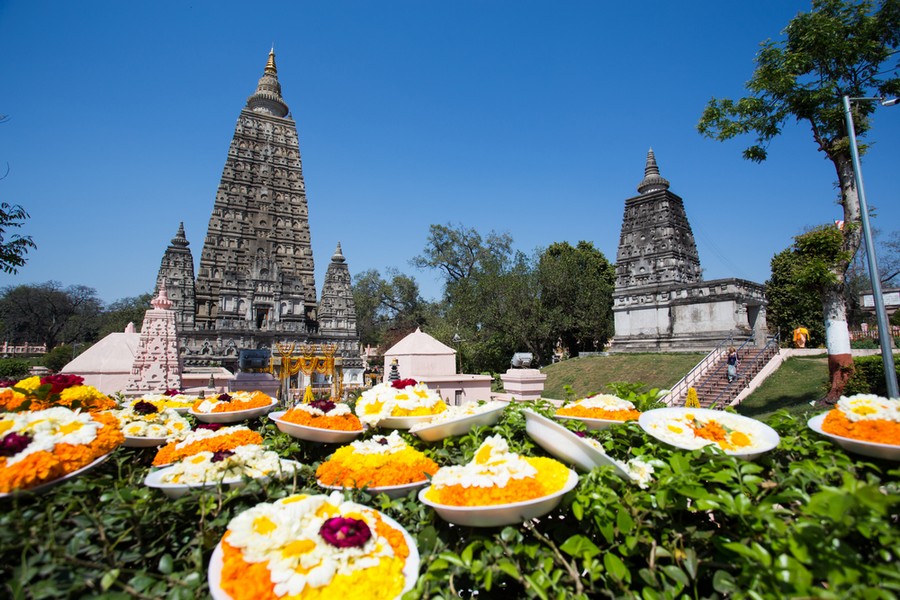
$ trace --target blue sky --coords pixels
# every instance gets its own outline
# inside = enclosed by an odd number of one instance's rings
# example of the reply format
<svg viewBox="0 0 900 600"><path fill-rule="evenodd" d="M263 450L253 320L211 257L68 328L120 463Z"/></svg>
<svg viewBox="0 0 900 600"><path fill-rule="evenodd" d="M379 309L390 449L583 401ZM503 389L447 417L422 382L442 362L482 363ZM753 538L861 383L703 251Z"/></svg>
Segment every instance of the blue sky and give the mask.
<svg viewBox="0 0 900 600"><path fill-rule="evenodd" d="M740 97L760 41L777 36L793 15L809 9L809 2L784 0L663 2L524 1L242 2L55 2L8 0L0 2L0 112L11 118L0 126L0 166L9 163L8 177L0 181L0 201L22 205L32 215L23 231L38 244L17 276L0 274L0 286L49 281L92 286L106 302L152 290L163 252L183 220L195 259L199 256L236 118L262 73L270 46L274 43L283 94L297 123L307 189L318 293L331 254L340 241L352 274L391 267L416 277L426 298L440 295L437 273L416 271L408 261L423 250L430 224L459 223L482 232L508 232L526 254L557 241L589 240L614 262L625 199L636 194L648 148L654 148L661 172L685 203L706 278L739 277L764 282L771 258L807 227L840 218L833 168L815 148L807 128L791 124L771 146L769 161L759 165L741 159L742 141L719 143L699 136L695 124L710 97ZM873 225L888 232L898 229L896 158L900 153L900 108L880 108L869 141L875 142L863 164L867 197L878 213Z"/></svg>

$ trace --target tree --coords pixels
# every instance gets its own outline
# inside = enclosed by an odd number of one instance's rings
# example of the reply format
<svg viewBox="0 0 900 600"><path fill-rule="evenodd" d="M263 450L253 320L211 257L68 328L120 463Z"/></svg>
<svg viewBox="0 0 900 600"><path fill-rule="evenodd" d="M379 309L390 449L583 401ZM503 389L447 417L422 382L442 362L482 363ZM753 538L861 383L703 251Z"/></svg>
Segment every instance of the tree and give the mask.
<svg viewBox="0 0 900 600"><path fill-rule="evenodd" d="M412 278L393 269L387 271L390 281L382 278L378 271L373 269L364 272L357 277L353 285L353 294L357 315L357 325L362 344L389 345L425 323L434 315L435 307L421 298L417 282Z"/></svg>
<svg viewBox="0 0 900 600"><path fill-rule="evenodd" d="M42 284L8 287L0 290L0 321L5 339L15 342L37 342L46 344L48 351L60 343L89 342L96 340L98 329L98 319L102 305L94 289L79 284L63 288L59 282L49 281Z"/></svg>
<svg viewBox="0 0 900 600"><path fill-rule="evenodd" d="M819 292L802 284L800 275L802 258L799 254L796 246L793 245L774 256L771 261L771 277L766 283L765 293L767 301L766 314L769 331L778 331L782 341L790 343L794 329L804 326L809 332L808 347L820 346L825 340L825 329L822 317L822 306Z"/></svg>
<svg viewBox="0 0 900 600"><path fill-rule="evenodd" d="M111 333L118 332L123 332L129 323L134 323L136 330L140 331L146 311L153 307L149 304L153 298L153 293L148 292L137 296L127 297L119 299L109 304L103 311L100 318L98 337L102 338Z"/></svg>
<svg viewBox="0 0 900 600"><path fill-rule="evenodd" d="M575 248L566 242L552 244L541 254L538 264L538 279L541 303L552 334L558 337L574 357L580 352L602 349L615 332L612 311L612 294L615 282L615 268L591 242L580 241Z"/></svg>
<svg viewBox="0 0 900 600"><path fill-rule="evenodd" d="M461 225L434 225L430 225L430 232L424 252L411 260L412 265L420 269L435 268L442 272L448 286L468 278L487 261L497 261L502 262L512 255L512 237L508 234L498 234L492 231L484 239L474 228L467 228Z"/></svg>
<svg viewBox="0 0 900 600"><path fill-rule="evenodd" d="M18 268L25 265L26 261L25 256L30 249L37 248L31 237L16 234L8 235L8 230L21 227L29 215L21 206L5 203L0 203L0 270L10 274L17 274Z"/></svg>
<svg viewBox="0 0 900 600"><path fill-rule="evenodd" d="M766 160L768 143L780 134L786 122L792 120L809 124L817 148L832 162L837 175L844 222L841 238L841 260L831 265L831 283L820 290L826 326L831 387L826 398L830 403L837 400L852 369L843 284L848 267L860 244L861 234L860 203L854 179L848 138L841 100L844 95L855 97L896 95L900 90L897 64L887 64L896 54L900 40L900 0L885 0L877 4L871 0L813 0L811 12L798 14L788 25L781 40L764 42L756 58L756 69L747 84L749 95L737 101L712 98L705 109L697 128L702 135L722 141L751 133L757 137L743 152L744 158L757 162ZM854 121L858 138L865 137L871 126L870 117L875 108L871 103L858 103L855 108Z"/></svg>

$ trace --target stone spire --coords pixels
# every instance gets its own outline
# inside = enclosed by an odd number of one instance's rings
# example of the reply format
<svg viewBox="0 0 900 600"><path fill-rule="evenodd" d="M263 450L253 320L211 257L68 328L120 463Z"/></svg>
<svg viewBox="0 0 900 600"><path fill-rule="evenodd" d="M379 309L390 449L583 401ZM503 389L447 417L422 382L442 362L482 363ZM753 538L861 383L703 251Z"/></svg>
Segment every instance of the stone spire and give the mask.
<svg viewBox="0 0 900 600"><path fill-rule="evenodd" d="M185 234L183 221L180 222L178 230L174 238L172 238L171 243L173 247L183 248L187 248L189 244Z"/></svg>
<svg viewBox="0 0 900 600"><path fill-rule="evenodd" d="M637 191L641 194L645 194L662 190L667 190L669 187L669 181L662 177L660 175L653 150L650 148L647 155L644 178L637 187Z"/></svg>
<svg viewBox="0 0 900 600"><path fill-rule="evenodd" d="M157 278L154 294L159 294L164 288L172 309L176 315L176 324L180 331L190 329L194 326L195 304L194 265L193 258L185 233L182 221L163 256Z"/></svg>
<svg viewBox="0 0 900 600"><path fill-rule="evenodd" d="M340 355L347 357L352 356L358 352L359 336L357 330L357 316L353 297L351 276L339 242L326 272L323 284L321 300L318 307L318 320L320 328L320 333L337 342L341 350Z"/></svg>
<svg viewBox="0 0 900 600"><path fill-rule="evenodd" d="M181 363L178 350L175 312L171 310L172 302L168 299L164 281L160 287L158 296L151 301L152 309L145 312L138 345L132 365L131 374L125 390L126 395L137 396L149 393L161 393L168 389L181 387Z"/></svg>
<svg viewBox="0 0 900 600"><path fill-rule="evenodd" d="M342 253L342 250L340 242L338 242L335 252L332 257L332 261L338 263L344 263L346 259L345 258Z"/></svg>
<svg viewBox="0 0 900 600"><path fill-rule="evenodd" d="M256 92L248 98L247 107L254 112L285 118L288 114L289 110L281 95L281 87L278 81L274 50L274 46L269 54L263 75L259 80Z"/></svg>

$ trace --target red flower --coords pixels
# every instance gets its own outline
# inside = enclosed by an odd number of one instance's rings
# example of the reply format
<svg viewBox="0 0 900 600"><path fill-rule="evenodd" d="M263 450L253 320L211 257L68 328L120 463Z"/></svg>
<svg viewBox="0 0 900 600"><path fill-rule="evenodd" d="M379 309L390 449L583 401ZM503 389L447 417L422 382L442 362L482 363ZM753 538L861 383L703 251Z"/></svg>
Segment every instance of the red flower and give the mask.
<svg viewBox="0 0 900 600"><path fill-rule="evenodd" d="M362 547L371 537L372 533L365 521L351 518L337 517L326 520L320 529L319 533L325 541L334 546L339 548L354 547Z"/></svg>
<svg viewBox="0 0 900 600"><path fill-rule="evenodd" d="M14 432L12 432L3 437L0 443L0 456L10 457L17 454L29 446L32 440L31 436L27 434L21 434Z"/></svg>
<svg viewBox="0 0 900 600"><path fill-rule="evenodd" d="M394 389L398 389L402 390L410 386L414 386L418 383L415 379L409 378L407 379L401 379L393 381L391 384Z"/></svg>
<svg viewBox="0 0 900 600"><path fill-rule="evenodd" d="M0 380L0 388L7 388L12 387L16 385L17 381L9 379L2 379L4 380Z"/></svg>
<svg viewBox="0 0 900 600"><path fill-rule="evenodd" d="M310 402L310 406L319 410L325 413L328 413L336 407L335 403L329 400L321 399Z"/></svg>
<svg viewBox="0 0 900 600"><path fill-rule="evenodd" d="M218 423L200 423L194 428L197 430L208 429L206 430L216 431L223 427L223 425Z"/></svg>
<svg viewBox="0 0 900 600"><path fill-rule="evenodd" d="M149 402L141 400L134 404L132 408L134 412L141 415L154 414L159 412L159 408L155 405Z"/></svg>
<svg viewBox="0 0 900 600"><path fill-rule="evenodd" d="M58 374L54 375L46 376L40 379L41 385L50 384L52 387L50 391L51 394L58 394L65 389L82 384L85 379L81 376L69 374Z"/></svg>
<svg viewBox="0 0 900 600"><path fill-rule="evenodd" d="M168 389L162 394L170 397L179 395L182 393L180 390L172 388L173 389Z"/></svg>

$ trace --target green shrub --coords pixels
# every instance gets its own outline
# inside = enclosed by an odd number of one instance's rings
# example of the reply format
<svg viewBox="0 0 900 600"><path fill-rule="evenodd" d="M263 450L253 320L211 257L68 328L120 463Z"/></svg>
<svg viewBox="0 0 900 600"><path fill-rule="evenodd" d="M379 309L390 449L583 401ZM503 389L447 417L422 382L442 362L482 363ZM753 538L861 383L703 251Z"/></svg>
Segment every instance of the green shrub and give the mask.
<svg viewBox="0 0 900 600"><path fill-rule="evenodd" d="M854 372L849 379L845 388L844 394L848 396L854 394L875 394L887 397L887 391L882 355L867 356L854 358ZM895 369L900 373L900 356L894 354Z"/></svg>
<svg viewBox="0 0 900 600"><path fill-rule="evenodd" d="M69 345L59 345L51 350L42 357L42 364L53 372L56 373L63 369L73 358L73 348Z"/></svg>
<svg viewBox="0 0 900 600"><path fill-rule="evenodd" d="M30 365L28 361L20 359L10 358L0 359L0 379L13 379L17 380L27 377L29 373Z"/></svg>

